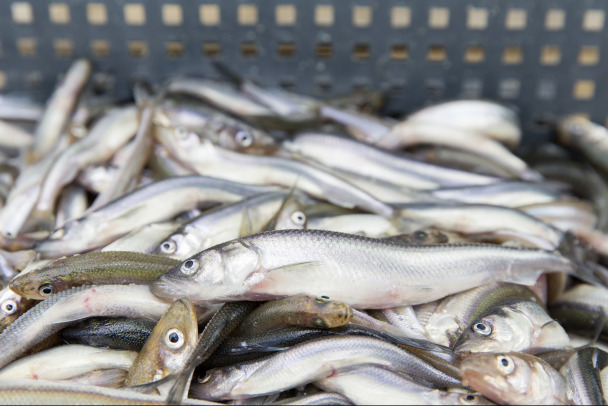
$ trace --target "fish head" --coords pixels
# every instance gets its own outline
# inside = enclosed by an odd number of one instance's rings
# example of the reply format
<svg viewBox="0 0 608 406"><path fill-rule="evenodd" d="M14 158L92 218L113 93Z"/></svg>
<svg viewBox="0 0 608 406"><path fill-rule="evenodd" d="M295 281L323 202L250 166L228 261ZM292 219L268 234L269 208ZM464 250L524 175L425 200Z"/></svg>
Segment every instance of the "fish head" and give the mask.
<svg viewBox="0 0 608 406"><path fill-rule="evenodd" d="M190 393L200 399L213 400L222 400L224 397L229 396L238 383L247 378L249 374L239 364L225 367L217 368L207 371L204 377L200 379L197 385L192 385L190 389Z"/></svg>
<svg viewBox="0 0 608 406"><path fill-rule="evenodd" d="M492 312L482 317L473 322L462 334L454 345L454 351L459 352L500 352L521 351L530 348L533 331L533 326L529 319L523 314L507 306L503 306Z"/></svg>
<svg viewBox="0 0 608 406"><path fill-rule="evenodd" d="M557 125L557 129L558 139L562 142L568 144L572 139L583 138L587 133L591 131L592 125L591 121L584 117L579 115L569 115L558 120Z"/></svg>
<svg viewBox="0 0 608 406"><path fill-rule="evenodd" d="M352 315L352 310L349 305L343 302L330 300L327 296L313 297L309 297L305 296L300 304L298 313L310 322L309 327L328 328L332 328L342 326L350 322Z"/></svg>
<svg viewBox="0 0 608 406"><path fill-rule="evenodd" d="M22 296L28 299L40 300L44 300L57 293L68 289L72 286L70 282L71 277L70 274L64 274L60 271L64 266L65 262L63 258L44 264L38 268L25 273L22 273L13 279L9 285L12 290Z"/></svg>
<svg viewBox="0 0 608 406"><path fill-rule="evenodd" d="M26 311L32 307L36 302L33 300L28 299L12 291L9 287L0 290L0 333Z"/></svg>
<svg viewBox="0 0 608 406"><path fill-rule="evenodd" d="M93 214L79 219L74 219L66 221L62 227L57 229L47 238L36 244L35 249L39 254L41 258L57 258L82 252L97 248L96 239L102 235L102 231L98 225L102 222L107 222L107 220L98 218L100 217Z"/></svg>
<svg viewBox="0 0 608 406"><path fill-rule="evenodd" d="M278 144L274 137L267 133L261 130L242 124L234 123L230 125L223 125L219 131L218 143L220 147L231 150L251 154L256 154L263 155L275 152L278 148Z"/></svg>
<svg viewBox="0 0 608 406"><path fill-rule="evenodd" d="M132 366L129 372L128 382L132 385L142 384L159 380L170 374L179 370L186 362L196 347L198 339L198 326L196 313L192 302L187 299L180 299L173 303L157 323Z"/></svg>
<svg viewBox="0 0 608 406"><path fill-rule="evenodd" d="M248 291L247 280L260 269L260 256L254 247L242 240L234 240L213 247L203 251L189 258L156 279L152 284L151 289L154 294L162 298L174 298L189 297L195 304L231 298Z"/></svg>
<svg viewBox="0 0 608 406"><path fill-rule="evenodd" d="M533 370L526 360L513 353L481 353L479 354L472 354L464 359L460 367L463 385L469 386L478 391L491 400L500 404L518 404L517 400L525 403L530 387L531 374Z"/></svg>

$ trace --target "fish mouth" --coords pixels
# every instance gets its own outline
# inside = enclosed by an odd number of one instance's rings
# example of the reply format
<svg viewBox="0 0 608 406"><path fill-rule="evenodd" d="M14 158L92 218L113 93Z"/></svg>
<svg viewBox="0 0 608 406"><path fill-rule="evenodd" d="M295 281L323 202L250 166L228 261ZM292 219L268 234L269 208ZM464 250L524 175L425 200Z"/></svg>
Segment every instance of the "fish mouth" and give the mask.
<svg viewBox="0 0 608 406"><path fill-rule="evenodd" d="M163 276L160 276L151 283L150 287L150 291L156 296L162 299L179 299L187 296L184 291L180 286L180 284L172 282Z"/></svg>

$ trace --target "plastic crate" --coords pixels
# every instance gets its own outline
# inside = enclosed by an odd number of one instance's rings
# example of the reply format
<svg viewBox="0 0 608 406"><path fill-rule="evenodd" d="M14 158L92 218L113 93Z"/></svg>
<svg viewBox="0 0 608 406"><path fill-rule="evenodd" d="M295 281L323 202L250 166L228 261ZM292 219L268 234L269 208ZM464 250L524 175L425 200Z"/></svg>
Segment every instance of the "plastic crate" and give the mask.
<svg viewBox="0 0 608 406"><path fill-rule="evenodd" d="M75 57L88 57L94 62L96 72L93 82L97 88L115 93L120 97L130 95L132 80L145 79L158 82L175 75L218 77L209 60L219 59L248 77L268 86L280 86L299 92L321 97L343 94L354 88L370 87L385 90L388 95L387 114L403 114L430 102L458 97L487 98L507 101L519 107L525 130L538 138L547 133L546 119L569 113L583 113L599 123L606 123L608 92L602 80L608 69L606 30L607 1L603 0L282 0L245 1L237 0L51 0L0 0L0 93L27 93L41 101L50 94L59 76Z"/></svg>

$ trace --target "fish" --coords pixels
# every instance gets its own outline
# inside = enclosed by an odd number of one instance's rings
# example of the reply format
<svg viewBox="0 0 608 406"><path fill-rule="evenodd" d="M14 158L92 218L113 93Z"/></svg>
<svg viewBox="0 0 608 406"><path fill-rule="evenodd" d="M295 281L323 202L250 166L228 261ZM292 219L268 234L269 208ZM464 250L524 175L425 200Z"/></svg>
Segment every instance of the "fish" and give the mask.
<svg viewBox="0 0 608 406"><path fill-rule="evenodd" d="M156 395L148 395L122 389L106 388L88 385L80 385L63 382L35 381L24 379L8 379L0 381L0 399L7 404L19 405L40 404L78 404L85 405L114 404L149 405L170 404ZM217 405L217 403L193 399L186 399L181 402L185 405Z"/></svg>
<svg viewBox="0 0 608 406"><path fill-rule="evenodd" d="M156 325L130 368L124 384L126 386L140 385L159 380L173 372L177 371L189 357L196 347L198 338L198 328L196 310L188 299L180 299L173 303Z"/></svg>
<svg viewBox="0 0 608 406"><path fill-rule="evenodd" d="M543 306L531 301L515 299L499 305L489 310L482 316L472 321L469 327L465 329L454 345L454 352L514 352L519 351L533 354L549 350L562 349L568 346L570 342L569 338L563 327L549 316Z"/></svg>
<svg viewBox="0 0 608 406"><path fill-rule="evenodd" d="M101 369L116 369L129 370L137 356L137 351L118 350L90 347L85 345L69 344L56 347L31 355L22 358L9 364L0 370L0 380L11 378L19 378L47 380L56 381L70 379L80 375Z"/></svg>
<svg viewBox="0 0 608 406"><path fill-rule="evenodd" d="M463 392L453 392L430 388L405 377L401 374L381 367L373 366L364 366L350 371L342 372L315 382L315 385L327 391L340 393L357 404L393 405L397 404L406 405L422 404L433 405L446 404L450 405L459 404L493 404L483 398L480 394Z"/></svg>
<svg viewBox="0 0 608 406"><path fill-rule="evenodd" d="M565 378L557 371L548 364L538 358L531 355L518 353L478 353L467 356L461 363L462 383L473 388L489 399L499 404L509 405L528 404L548 404L561 405L570 404L570 400L567 395Z"/></svg>
<svg viewBox="0 0 608 406"><path fill-rule="evenodd" d="M54 295L36 305L22 315L0 333L0 348L4 349L0 356L0 369L16 359L32 346L64 328L79 321L90 317L109 316L137 317L155 320L159 320L170 305L151 294L147 286L135 285L102 285L93 287L87 286L76 287Z"/></svg>
<svg viewBox="0 0 608 406"><path fill-rule="evenodd" d="M255 361L246 369L235 366L211 370L199 385L193 385L192 391L199 397L210 400L237 399L274 393L333 375L358 365L375 365L394 370L398 370L417 380L436 387L459 386L460 382L428 365L407 351L374 338L343 336L314 339L294 346L267 359Z"/></svg>
<svg viewBox="0 0 608 406"><path fill-rule="evenodd" d="M387 308L428 302L493 281L501 281L532 285L543 271L578 274L572 261L557 251L511 248L485 244L407 246L359 236L315 230L281 230L256 234L227 242L208 249L188 259L155 280L151 286L151 292L163 298L188 297L195 303L235 300L264 300L298 294L317 296L327 296L355 307L366 308ZM565 252L574 248L567 242L560 248Z"/></svg>
<svg viewBox="0 0 608 406"><path fill-rule="evenodd" d="M266 302L253 311L241 324L234 334L252 334L286 325L295 325L307 327L332 328L342 326L350 322L352 315L352 309L344 303L330 300L326 297L313 297L298 295Z"/></svg>
<svg viewBox="0 0 608 406"><path fill-rule="evenodd" d="M155 321L142 319L121 317L106 317L102 318L92 317L84 320L61 330L61 336L64 341L74 344L82 344L95 347L103 347L121 350L125 350L140 351L157 323Z"/></svg>
<svg viewBox="0 0 608 406"><path fill-rule="evenodd" d="M45 240L36 245L36 250L42 256L57 258L61 256L71 255L101 247L135 229L153 222L168 220L181 212L194 208L199 204L210 201L215 202L235 201L243 197L275 190L277 187L248 185L202 176L182 176L158 181L135 190L108 204L86 213L83 217L66 222L63 227L56 230Z"/></svg>
<svg viewBox="0 0 608 406"><path fill-rule="evenodd" d="M109 252L94 252L55 260L39 269L15 277L9 285L12 291L29 299L43 300L57 293L82 285L125 284L147 284L180 262L178 261L157 255L128 252L111 251Z"/></svg>
<svg viewBox="0 0 608 406"><path fill-rule="evenodd" d="M574 353L564 365L559 370L562 375L566 377L568 397L575 405L588 404L600 405L608 403L604 394L601 373L608 365L608 353L593 347L579 349Z"/></svg>
<svg viewBox="0 0 608 406"><path fill-rule="evenodd" d="M601 340L608 340L608 304L608 288L601 286L594 286L587 284L579 284L566 291L549 304L548 308L551 316L569 331L575 331L579 334L589 336L595 335L599 327Z"/></svg>

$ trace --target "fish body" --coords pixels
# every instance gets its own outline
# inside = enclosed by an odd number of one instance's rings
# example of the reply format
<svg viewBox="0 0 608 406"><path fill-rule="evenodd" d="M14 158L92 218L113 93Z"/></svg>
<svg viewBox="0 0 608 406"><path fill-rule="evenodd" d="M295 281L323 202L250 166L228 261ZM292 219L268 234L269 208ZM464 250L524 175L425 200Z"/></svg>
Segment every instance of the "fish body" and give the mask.
<svg viewBox="0 0 608 406"><path fill-rule="evenodd" d="M113 318L90 318L62 330L61 335L64 341L76 344L82 344L90 346L125 350L140 351L157 323L151 320L140 319L121 317Z"/></svg>

